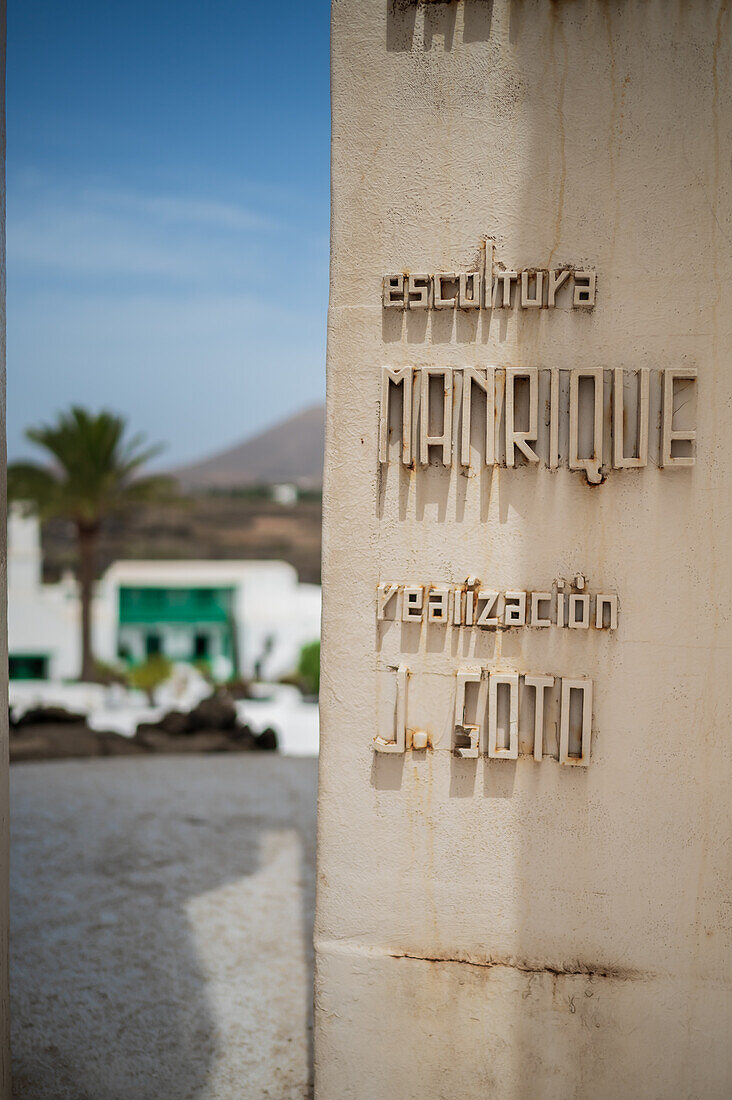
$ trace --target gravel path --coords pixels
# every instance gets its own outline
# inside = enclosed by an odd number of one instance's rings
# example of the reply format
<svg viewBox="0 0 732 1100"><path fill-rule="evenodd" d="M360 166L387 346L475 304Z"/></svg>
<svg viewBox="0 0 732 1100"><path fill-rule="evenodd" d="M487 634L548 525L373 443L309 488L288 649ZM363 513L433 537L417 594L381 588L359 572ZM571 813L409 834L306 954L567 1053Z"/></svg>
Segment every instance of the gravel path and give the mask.
<svg viewBox="0 0 732 1100"><path fill-rule="evenodd" d="M15 1097L36 1100L239 1100L243 1098L300 1098L312 1095L311 1003L315 828L316 760L264 754L233 756L165 757L18 765L11 768L11 992Z"/></svg>

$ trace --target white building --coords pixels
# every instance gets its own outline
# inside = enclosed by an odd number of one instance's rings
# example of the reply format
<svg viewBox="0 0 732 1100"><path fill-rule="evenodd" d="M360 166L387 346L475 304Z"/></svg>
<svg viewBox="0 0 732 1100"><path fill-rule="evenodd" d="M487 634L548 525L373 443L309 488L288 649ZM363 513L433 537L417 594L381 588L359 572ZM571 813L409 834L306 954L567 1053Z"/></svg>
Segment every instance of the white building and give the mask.
<svg viewBox="0 0 732 1100"><path fill-rule="evenodd" d="M96 657L107 663L139 662L152 653L162 653L174 660L208 662L215 677L223 679L237 672L249 677L276 678L295 669L301 646L320 637L320 587L299 583L295 569L285 562L231 561L120 561L110 566L96 586L93 610L93 638ZM56 584L43 584L38 520L13 506L8 520L8 623L11 678L60 679L77 677L80 666L79 611L76 583L69 574Z"/></svg>

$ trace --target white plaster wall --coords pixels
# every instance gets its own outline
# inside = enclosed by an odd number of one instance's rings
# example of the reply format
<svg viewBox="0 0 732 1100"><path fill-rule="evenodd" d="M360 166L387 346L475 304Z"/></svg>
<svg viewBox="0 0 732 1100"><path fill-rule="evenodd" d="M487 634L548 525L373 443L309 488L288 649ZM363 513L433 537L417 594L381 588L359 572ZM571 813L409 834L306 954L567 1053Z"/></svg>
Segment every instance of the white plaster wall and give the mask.
<svg viewBox="0 0 732 1100"><path fill-rule="evenodd" d="M609 3L536 0L415 4L402 0L333 0L333 203L325 503L316 994L316 1087L321 1100L444 1097L726 1097L732 1092L729 921L730 635L730 225L730 22L728 5L662 0ZM698 368L697 461L693 469L617 471L596 489L567 469L502 469L466 479L455 471L377 471L378 409L381 365ZM590 676L595 682L593 751L589 769L562 768L554 761L459 761L449 747L455 669L470 657L501 668ZM375 627L375 588L383 580L460 582L472 574L503 588L541 588L581 570L595 589L621 594L618 632L514 631L469 642ZM466 270L485 235L495 236L505 266L587 265L599 272L596 310L506 311L499 317L383 314L380 281L386 272ZM424 754L375 757L371 741L383 728L383 687L403 659L413 667L410 725L427 725L441 747Z"/></svg>
<svg viewBox="0 0 732 1100"><path fill-rule="evenodd" d="M80 664L78 605L75 583L70 579L51 585L42 585L42 563L39 524L35 517L24 513L22 508L14 505L10 510L8 520L8 619L9 649L11 654L29 653L46 655L49 660L49 678L62 679L78 675Z"/></svg>
<svg viewBox="0 0 732 1100"><path fill-rule="evenodd" d="M320 638L321 593L320 586L298 583L296 571L286 563L271 563L281 571L271 583L262 583L255 573L247 575L237 597L240 608L240 620L243 624L240 642L242 668L246 675L251 675L258 658L264 651L268 639L273 640L267 656L261 663L261 674L264 679L275 679L296 669L302 646Z"/></svg>
<svg viewBox="0 0 732 1100"><path fill-rule="evenodd" d="M70 574L55 584L42 584L42 561L39 525L35 516L25 514L22 508L13 506L8 516L8 625L9 649L11 653L46 654L49 659L49 678L57 680L77 677L80 669L79 607L76 583ZM92 616L95 652L100 659L110 662L116 661L117 597L102 584L97 585Z"/></svg>

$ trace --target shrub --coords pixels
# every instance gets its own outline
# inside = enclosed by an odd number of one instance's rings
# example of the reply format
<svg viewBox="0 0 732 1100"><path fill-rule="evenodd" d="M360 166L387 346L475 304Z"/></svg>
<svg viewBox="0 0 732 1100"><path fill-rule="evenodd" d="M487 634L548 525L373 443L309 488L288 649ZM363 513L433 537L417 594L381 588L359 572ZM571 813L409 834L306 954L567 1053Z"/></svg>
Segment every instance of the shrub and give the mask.
<svg viewBox="0 0 732 1100"><path fill-rule="evenodd" d="M126 685L128 682L128 676L127 669L121 666L112 664L95 659L95 682L108 686L115 684Z"/></svg>
<svg viewBox="0 0 732 1100"><path fill-rule="evenodd" d="M172 670L172 662L166 657L161 654L157 654L149 656L146 661L129 669L128 674L128 683L130 687L146 692L150 702L154 703L154 692L156 688L170 677Z"/></svg>
<svg viewBox="0 0 732 1100"><path fill-rule="evenodd" d="M319 692L320 670L320 640L306 644L301 649L297 671L301 687L304 693L317 696Z"/></svg>

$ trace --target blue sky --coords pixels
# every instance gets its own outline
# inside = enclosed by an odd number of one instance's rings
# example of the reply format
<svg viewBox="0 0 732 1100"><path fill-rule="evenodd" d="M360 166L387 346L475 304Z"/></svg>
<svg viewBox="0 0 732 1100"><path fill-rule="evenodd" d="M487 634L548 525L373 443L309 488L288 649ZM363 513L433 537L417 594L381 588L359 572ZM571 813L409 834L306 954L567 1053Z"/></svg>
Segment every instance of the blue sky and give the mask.
<svg viewBox="0 0 732 1100"><path fill-rule="evenodd" d="M8 450L11 458L32 452L22 432L73 402L120 411L152 440L166 442L165 463L198 458L323 398L328 259L329 151L329 0L282 0L274 7L261 0L126 0L24 0L9 5L7 100L8 148Z"/></svg>

